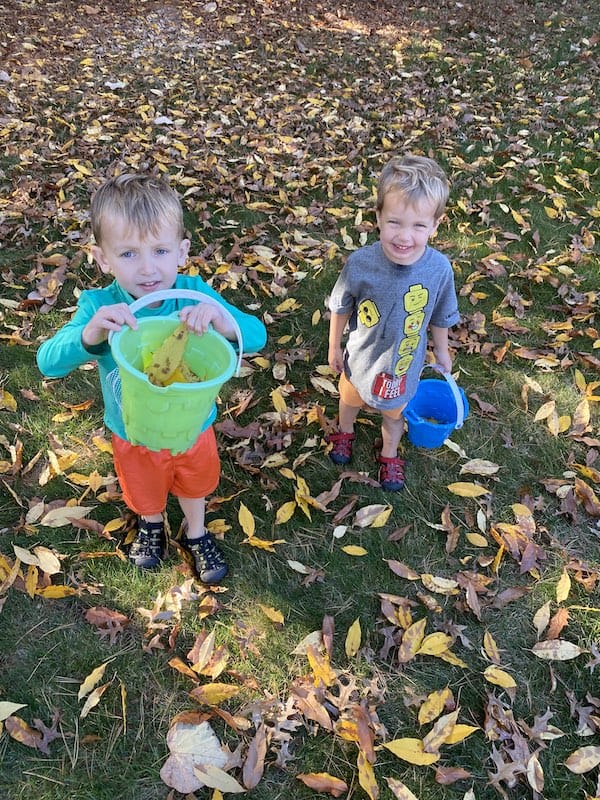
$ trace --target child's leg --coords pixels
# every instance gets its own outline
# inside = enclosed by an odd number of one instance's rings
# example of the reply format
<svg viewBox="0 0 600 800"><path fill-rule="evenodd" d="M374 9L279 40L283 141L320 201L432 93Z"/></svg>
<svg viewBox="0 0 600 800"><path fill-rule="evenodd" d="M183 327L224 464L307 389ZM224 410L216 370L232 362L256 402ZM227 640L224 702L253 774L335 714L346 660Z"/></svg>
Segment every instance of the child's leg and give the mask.
<svg viewBox="0 0 600 800"><path fill-rule="evenodd" d="M402 414L396 418L386 414L382 416L382 443L381 456L388 458L392 458L397 457L398 449L404 430L404 418Z"/></svg>
<svg viewBox="0 0 600 800"><path fill-rule="evenodd" d="M228 574L228 567L223 554L212 536L207 530L204 524L205 508L205 499L178 497L179 504L185 516L185 530L181 541L181 545L187 553L197 576L204 584L217 584Z"/></svg>
<svg viewBox="0 0 600 800"><path fill-rule="evenodd" d="M166 505L170 480L161 454L152 452L143 447L132 445L114 434L112 440L115 471L119 479L124 501L127 505L138 517L136 535L128 550L128 560L134 565L143 569L152 569L158 567L166 552L166 539L164 527L163 512Z"/></svg>
<svg viewBox="0 0 600 800"><path fill-rule="evenodd" d="M340 395L339 406L339 428L342 433L354 433L354 424L359 412L364 405L364 402L354 387L346 377L344 373L341 373L339 381L339 391Z"/></svg>
<svg viewBox="0 0 600 800"><path fill-rule="evenodd" d="M379 465L378 479L382 488L387 491L400 491L404 485L404 475L405 461L398 456L398 449L404 430L404 420L401 408L382 414L382 449L377 458Z"/></svg>
<svg viewBox="0 0 600 800"><path fill-rule="evenodd" d="M186 536L190 541L206 534L205 521L205 498L192 498L178 497L178 501L186 520L187 526Z"/></svg>

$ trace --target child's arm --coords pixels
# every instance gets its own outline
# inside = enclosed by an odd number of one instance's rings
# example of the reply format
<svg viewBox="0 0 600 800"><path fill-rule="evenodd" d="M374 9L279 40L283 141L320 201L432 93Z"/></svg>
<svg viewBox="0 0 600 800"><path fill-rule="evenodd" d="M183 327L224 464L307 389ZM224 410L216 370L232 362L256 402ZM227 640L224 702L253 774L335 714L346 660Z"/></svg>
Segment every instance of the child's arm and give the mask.
<svg viewBox="0 0 600 800"><path fill-rule="evenodd" d="M330 321L329 336L328 363L332 370L337 373L341 373L344 367L343 356L343 349L341 345L342 335L350 317L350 312L338 314L331 313Z"/></svg>
<svg viewBox="0 0 600 800"><path fill-rule="evenodd" d="M430 331L433 344L433 350L436 363L443 367L445 371L449 373L452 367L452 359L450 355L448 344L448 328L446 328L430 325Z"/></svg>
<svg viewBox="0 0 600 800"><path fill-rule="evenodd" d="M128 324L135 328L138 324L126 303L106 303L106 299L92 299L93 292L82 292L78 302L77 310L69 322L61 328L49 339L42 343L37 353L38 366L43 375L54 378L62 378L82 365L98 358L108 352L107 338L110 330L119 330L122 324Z"/></svg>

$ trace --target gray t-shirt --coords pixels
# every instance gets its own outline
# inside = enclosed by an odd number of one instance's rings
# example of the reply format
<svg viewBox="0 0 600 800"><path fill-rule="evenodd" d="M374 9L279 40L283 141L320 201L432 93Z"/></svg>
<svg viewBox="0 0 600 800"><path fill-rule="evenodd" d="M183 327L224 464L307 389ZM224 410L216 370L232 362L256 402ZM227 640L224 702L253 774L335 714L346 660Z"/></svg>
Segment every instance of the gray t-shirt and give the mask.
<svg viewBox="0 0 600 800"><path fill-rule="evenodd" d="M394 264L384 255L381 244L377 242L354 251L348 258L335 284L329 302L330 311L334 314L350 313L349 330L344 357L346 375L367 405L382 410L398 408L410 400L416 391L427 348L427 329L430 324L447 329L460 321L452 268L448 258L429 245L420 259L411 265Z"/></svg>

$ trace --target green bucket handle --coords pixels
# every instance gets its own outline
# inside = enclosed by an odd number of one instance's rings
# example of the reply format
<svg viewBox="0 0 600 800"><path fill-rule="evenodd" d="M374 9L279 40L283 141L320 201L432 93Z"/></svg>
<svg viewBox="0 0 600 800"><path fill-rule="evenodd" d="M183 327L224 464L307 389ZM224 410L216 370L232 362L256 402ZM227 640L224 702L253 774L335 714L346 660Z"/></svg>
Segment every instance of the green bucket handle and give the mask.
<svg viewBox="0 0 600 800"><path fill-rule="evenodd" d="M238 343L238 354L235 374L237 378L240 373L243 345L241 330L237 322L230 312L220 303L213 298L199 291L188 289L170 289L166 290L160 290L141 297L134 301L129 307L133 314L149 305L166 300L175 299L187 299L196 300L214 305L225 315L233 327L237 337ZM109 345L112 338L113 332L109 336Z"/></svg>
<svg viewBox="0 0 600 800"><path fill-rule="evenodd" d="M456 382L450 373L446 372L442 366L438 364L425 364L423 369L429 367L440 373L446 381L455 401L457 412L457 419L454 427L458 429L462 428L464 421L464 403L460 391Z"/></svg>

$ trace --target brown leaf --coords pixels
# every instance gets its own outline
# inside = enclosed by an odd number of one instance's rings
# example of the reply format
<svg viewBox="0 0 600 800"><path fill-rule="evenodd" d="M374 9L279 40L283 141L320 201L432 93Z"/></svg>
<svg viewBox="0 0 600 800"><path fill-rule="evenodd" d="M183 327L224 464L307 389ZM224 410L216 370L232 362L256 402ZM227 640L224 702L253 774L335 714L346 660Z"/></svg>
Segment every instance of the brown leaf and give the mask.
<svg viewBox="0 0 600 800"><path fill-rule="evenodd" d="M260 724L255 735L250 743L244 764L243 771L243 784L248 789L254 788L261 780L264 770L264 763L267 750L267 743L266 728L264 724Z"/></svg>

